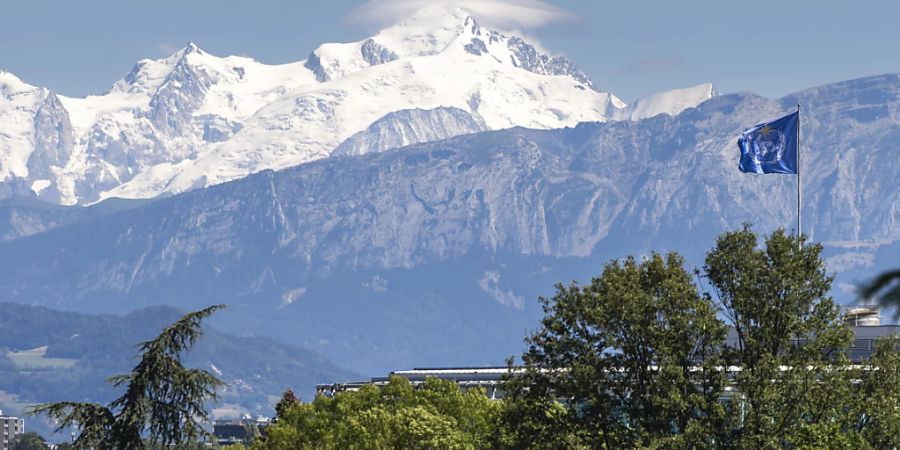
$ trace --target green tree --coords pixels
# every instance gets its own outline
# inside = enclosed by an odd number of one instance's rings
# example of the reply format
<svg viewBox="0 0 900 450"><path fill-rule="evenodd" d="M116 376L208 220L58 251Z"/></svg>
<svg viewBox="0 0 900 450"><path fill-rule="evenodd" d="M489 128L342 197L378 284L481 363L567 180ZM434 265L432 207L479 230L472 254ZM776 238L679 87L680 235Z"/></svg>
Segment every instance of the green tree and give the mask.
<svg viewBox="0 0 900 450"><path fill-rule="evenodd" d="M839 422L818 422L820 423L807 424L795 429L788 438L789 448L800 450L818 450L822 449L837 450L864 450L876 448L893 448L891 447L873 447L857 432L846 428Z"/></svg>
<svg viewBox="0 0 900 450"><path fill-rule="evenodd" d="M39 405L30 410L30 414L45 414L59 421L58 431L74 426L79 428L80 432L74 443L75 448L97 448L103 450L144 450L150 443L165 446L188 444L208 434L200 424L208 419L204 403L217 398L216 390L224 384L210 373L200 369L186 369L181 362L181 355L189 350L202 335L201 321L225 306L218 305L187 314L164 330L155 338L139 345L139 361L130 374L113 376L110 381L113 386L124 388L125 392L107 406L93 403L62 402Z"/></svg>
<svg viewBox="0 0 900 450"><path fill-rule="evenodd" d="M36 433L34 432L28 432L17 436L10 441L9 450L44 450L48 449L45 439Z"/></svg>
<svg viewBox="0 0 900 450"><path fill-rule="evenodd" d="M504 415L509 445L514 448L634 448L656 445L671 447L709 446L725 412L717 401L725 382L719 357L726 330L724 324L717 319L715 306L708 297L700 295L680 256L672 252L666 256L655 254L642 262L629 258L607 264L601 275L585 286L559 285L553 299L541 299L545 313L541 329L526 340L530 347L523 356L524 372L507 380L508 406ZM554 399L562 400L562 411Z"/></svg>
<svg viewBox="0 0 900 450"><path fill-rule="evenodd" d="M300 400L290 388L283 393L282 397L275 406L276 414L275 420L277 421L281 417L291 408L299 404L300 404Z"/></svg>
<svg viewBox="0 0 900 450"><path fill-rule="evenodd" d="M601 445L592 447L589 443L602 441L599 431L589 432L587 428L573 419L572 411L562 402L558 401L551 389L552 383L547 380L535 380L533 376L527 375L524 379L512 378L505 384L510 395L504 399L504 407L497 435L498 444L497 448L541 450L586 450L592 448L606 448Z"/></svg>
<svg viewBox="0 0 900 450"><path fill-rule="evenodd" d="M859 433L872 448L900 448L900 410L897 405L900 405L900 336L883 337L877 342L872 356L865 364L858 366L853 375L858 382L852 396L848 398L853 404L848 414L855 431Z"/></svg>
<svg viewBox="0 0 900 450"><path fill-rule="evenodd" d="M716 293L723 312L732 328L735 340L727 355L729 364L740 368L733 378L738 395L733 403L736 420L732 427L734 444L739 448L780 448L789 443L791 435L810 426L844 418L845 399L851 395L846 354L853 332L842 325L838 307L828 295L832 279L826 272L820 244L803 244L802 239L778 230L765 238L763 247L759 247L757 235L746 224L742 230L725 233L718 237L715 247L707 254L705 266L706 276ZM814 427L820 433L823 427Z"/></svg>
<svg viewBox="0 0 900 450"><path fill-rule="evenodd" d="M480 390L461 391L453 381L429 379L417 390L407 380L399 377L392 377L386 385L380 388L372 385L363 386L359 391L338 393L332 398L319 396L310 404L294 403L282 409L277 422L266 429L267 438L253 445L253 449L290 450L319 449L406 449L457 450L495 448L493 442L500 405L490 399Z"/></svg>

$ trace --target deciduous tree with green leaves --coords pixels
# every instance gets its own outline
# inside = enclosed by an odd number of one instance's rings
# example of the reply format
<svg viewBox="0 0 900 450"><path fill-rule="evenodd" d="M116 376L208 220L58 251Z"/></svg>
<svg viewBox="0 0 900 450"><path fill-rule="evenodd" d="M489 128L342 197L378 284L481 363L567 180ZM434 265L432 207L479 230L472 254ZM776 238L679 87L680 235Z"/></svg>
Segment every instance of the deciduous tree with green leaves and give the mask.
<svg viewBox="0 0 900 450"><path fill-rule="evenodd" d="M39 405L30 410L30 414L45 414L58 421L58 431L74 426L81 430L74 443L74 448L93 448L103 450L144 450L149 445L184 446L208 434L200 425L209 418L204 404L217 398L217 388L224 386L221 381L205 370L185 368L181 362L181 355L188 351L202 335L201 322L224 305L215 305L186 315L165 329L155 338L139 345L139 362L130 373L109 378L113 386L124 388L125 392L107 406L93 403L62 402Z"/></svg>
<svg viewBox="0 0 900 450"><path fill-rule="evenodd" d="M737 420L733 422L732 441L740 448L781 448L790 443L790 436L800 430L842 417L844 401L851 393L852 386L847 377L847 350L852 339L852 330L842 324L839 308L829 295L832 279L826 272L821 245L804 243L802 238L777 230L765 238L762 247L755 233L746 224L741 230L720 235L714 248L707 254L704 270L737 341L727 351L728 365L739 369L734 378L734 388L739 394L734 403Z"/></svg>
<svg viewBox="0 0 900 450"><path fill-rule="evenodd" d="M9 450L45 450L48 448L44 438L36 433L32 432L28 432L17 436L9 441Z"/></svg>
<svg viewBox="0 0 900 450"><path fill-rule="evenodd" d="M587 285L558 285L556 295L550 299L542 299L545 313L541 329L527 339L530 349L523 355L524 373L511 377L507 384L509 404L505 416L512 448L634 448L646 446L685 447L707 446L721 427L724 409L717 401L725 382L719 355L726 331L711 300L699 293L690 273L685 270L683 258L673 252L667 255L654 254L642 262L632 258L613 261L605 266L601 275ZM553 405L556 398L562 400L564 411Z"/></svg>
<svg viewBox="0 0 900 450"><path fill-rule="evenodd" d="M862 436L870 447L878 449L900 448L900 374L900 336L881 337L877 342L871 358L852 372L854 389L851 396L847 397L842 403L847 405L847 428Z"/></svg>
<svg viewBox="0 0 900 450"><path fill-rule="evenodd" d="M267 429L267 437L253 446L254 449L287 450L319 449L324 450L385 449L472 450L497 447L494 442L500 405L487 398L483 391L478 389L463 391L452 381L428 379L418 390L405 378L393 377L383 388L367 385L355 392L341 392L332 397L319 396L312 403L284 402L276 422Z"/></svg>

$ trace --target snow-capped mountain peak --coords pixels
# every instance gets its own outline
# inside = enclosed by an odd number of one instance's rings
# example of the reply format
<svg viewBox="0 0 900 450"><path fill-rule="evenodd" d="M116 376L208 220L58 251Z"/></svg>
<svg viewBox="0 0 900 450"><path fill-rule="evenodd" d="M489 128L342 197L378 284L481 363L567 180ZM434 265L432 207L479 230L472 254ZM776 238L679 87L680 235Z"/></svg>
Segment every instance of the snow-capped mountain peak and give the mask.
<svg viewBox="0 0 900 450"><path fill-rule="evenodd" d="M313 71L320 82L334 80L373 66L390 62L403 58L434 55L443 52L471 28L473 32L479 31L476 22L470 15L460 8L432 6L421 9L406 19L381 31L371 38L351 43L328 43L320 46L310 54L305 66Z"/></svg>
<svg viewBox="0 0 900 450"><path fill-rule="evenodd" d="M477 23L471 15L459 7L449 7L431 6L421 9L397 24L383 30L373 37L374 41L401 56L422 56L440 53L463 34L476 34L479 30Z"/></svg>
<svg viewBox="0 0 900 450"><path fill-rule="evenodd" d="M617 114L616 119L622 119L638 120L662 114L676 115L685 109L695 106L717 95L713 85L709 82L691 87L671 90L659 93L637 100L626 109Z"/></svg>
<svg viewBox="0 0 900 450"><path fill-rule="evenodd" d="M596 88L589 78L565 57L549 55L522 37L481 27L475 17L460 8L428 7L362 41L322 44L305 61L271 66L242 56L215 57L192 42L166 58L141 60L105 94L80 98L49 96L49 91L29 87L11 75L0 75L0 150L0 197L12 194L31 194L61 204L90 203L110 197L144 198L172 194L240 178L265 169L280 169L326 157L352 136L349 153L365 153L483 129L494 130L519 126L538 129L559 128L626 116L627 105L613 95ZM33 92L26 108L11 106L11 92ZM682 106L681 102L670 101L657 104ZM366 132L380 133L374 138L365 137ZM667 106L663 112L678 112Z"/></svg>
<svg viewBox="0 0 900 450"><path fill-rule="evenodd" d="M139 61L125 77L114 84L109 92L123 92L152 94L162 86L171 73L179 67L192 66L203 66L205 63L219 59L201 50L194 42L189 42L186 46L166 58L156 60L146 59Z"/></svg>
<svg viewBox="0 0 900 450"><path fill-rule="evenodd" d="M47 89L37 87L29 84L10 72L0 70L0 197L10 194L11 189L3 185L28 175L27 161L34 148L33 131L35 122L42 104L49 94Z"/></svg>
<svg viewBox="0 0 900 450"><path fill-rule="evenodd" d="M188 54L194 53L198 53L200 54L204 53L193 41L189 41L186 46L182 49L180 53L181 53L182 57Z"/></svg>
<svg viewBox="0 0 900 450"><path fill-rule="evenodd" d="M6 95L13 95L32 91L38 88L25 82L12 73L4 70L0 69L0 91Z"/></svg>
<svg viewBox="0 0 900 450"><path fill-rule="evenodd" d="M353 43L334 43L324 44L312 52L305 66L313 71L320 82L335 80L373 66L404 59L445 54L458 56L484 57L482 63L507 65L541 75L568 76L587 87L593 87L591 80L565 57L548 55L520 37L481 27L472 15L459 7L429 6L418 11L406 19L381 31L371 38ZM613 97L615 107L624 108L625 104Z"/></svg>

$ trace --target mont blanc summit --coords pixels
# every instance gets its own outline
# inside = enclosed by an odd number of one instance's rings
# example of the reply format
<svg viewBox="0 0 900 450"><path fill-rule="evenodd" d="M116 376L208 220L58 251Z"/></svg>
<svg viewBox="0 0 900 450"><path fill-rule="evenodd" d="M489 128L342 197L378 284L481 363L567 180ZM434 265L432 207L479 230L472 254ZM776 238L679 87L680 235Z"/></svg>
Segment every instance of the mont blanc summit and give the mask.
<svg viewBox="0 0 900 450"><path fill-rule="evenodd" d="M74 99L25 83L6 71L0 77L0 196L31 195L59 204L90 204L109 197L146 198L172 194L225 182L267 169L281 169L330 156L343 143L341 154L358 154L480 131L519 127L550 129L615 119L638 119L662 113L675 114L714 95L708 84L629 105L600 89L566 57L547 55L521 37L481 27L476 18L457 8L427 8L359 42L323 44L311 52L306 60L282 65L267 65L243 56L215 57L192 43L164 60L140 60L129 73L103 94Z"/></svg>

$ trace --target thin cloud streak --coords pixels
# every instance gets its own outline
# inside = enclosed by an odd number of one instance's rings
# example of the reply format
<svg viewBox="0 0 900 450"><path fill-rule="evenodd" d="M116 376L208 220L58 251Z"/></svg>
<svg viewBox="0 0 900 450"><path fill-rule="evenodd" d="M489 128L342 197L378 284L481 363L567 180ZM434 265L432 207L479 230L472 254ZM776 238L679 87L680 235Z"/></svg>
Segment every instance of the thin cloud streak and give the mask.
<svg viewBox="0 0 900 450"><path fill-rule="evenodd" d="M484 24L506 30L516 30L533 29L564 21L574 20L575 16L566 10L542 0L521 0L517 1L501 0L370 0L353 11L348 18L348 22L364 25L373 25L379 27L391 25L415 12L424 8L437 6L458 7L470 13Z"/></svg>
<svg viewBox="0 0 900 450"><path fill-rule="evenodd" d="M167 42L156 44L155 49L160 55L165 56L170 56L182 49L185 46L180 46Z"/></svg>

